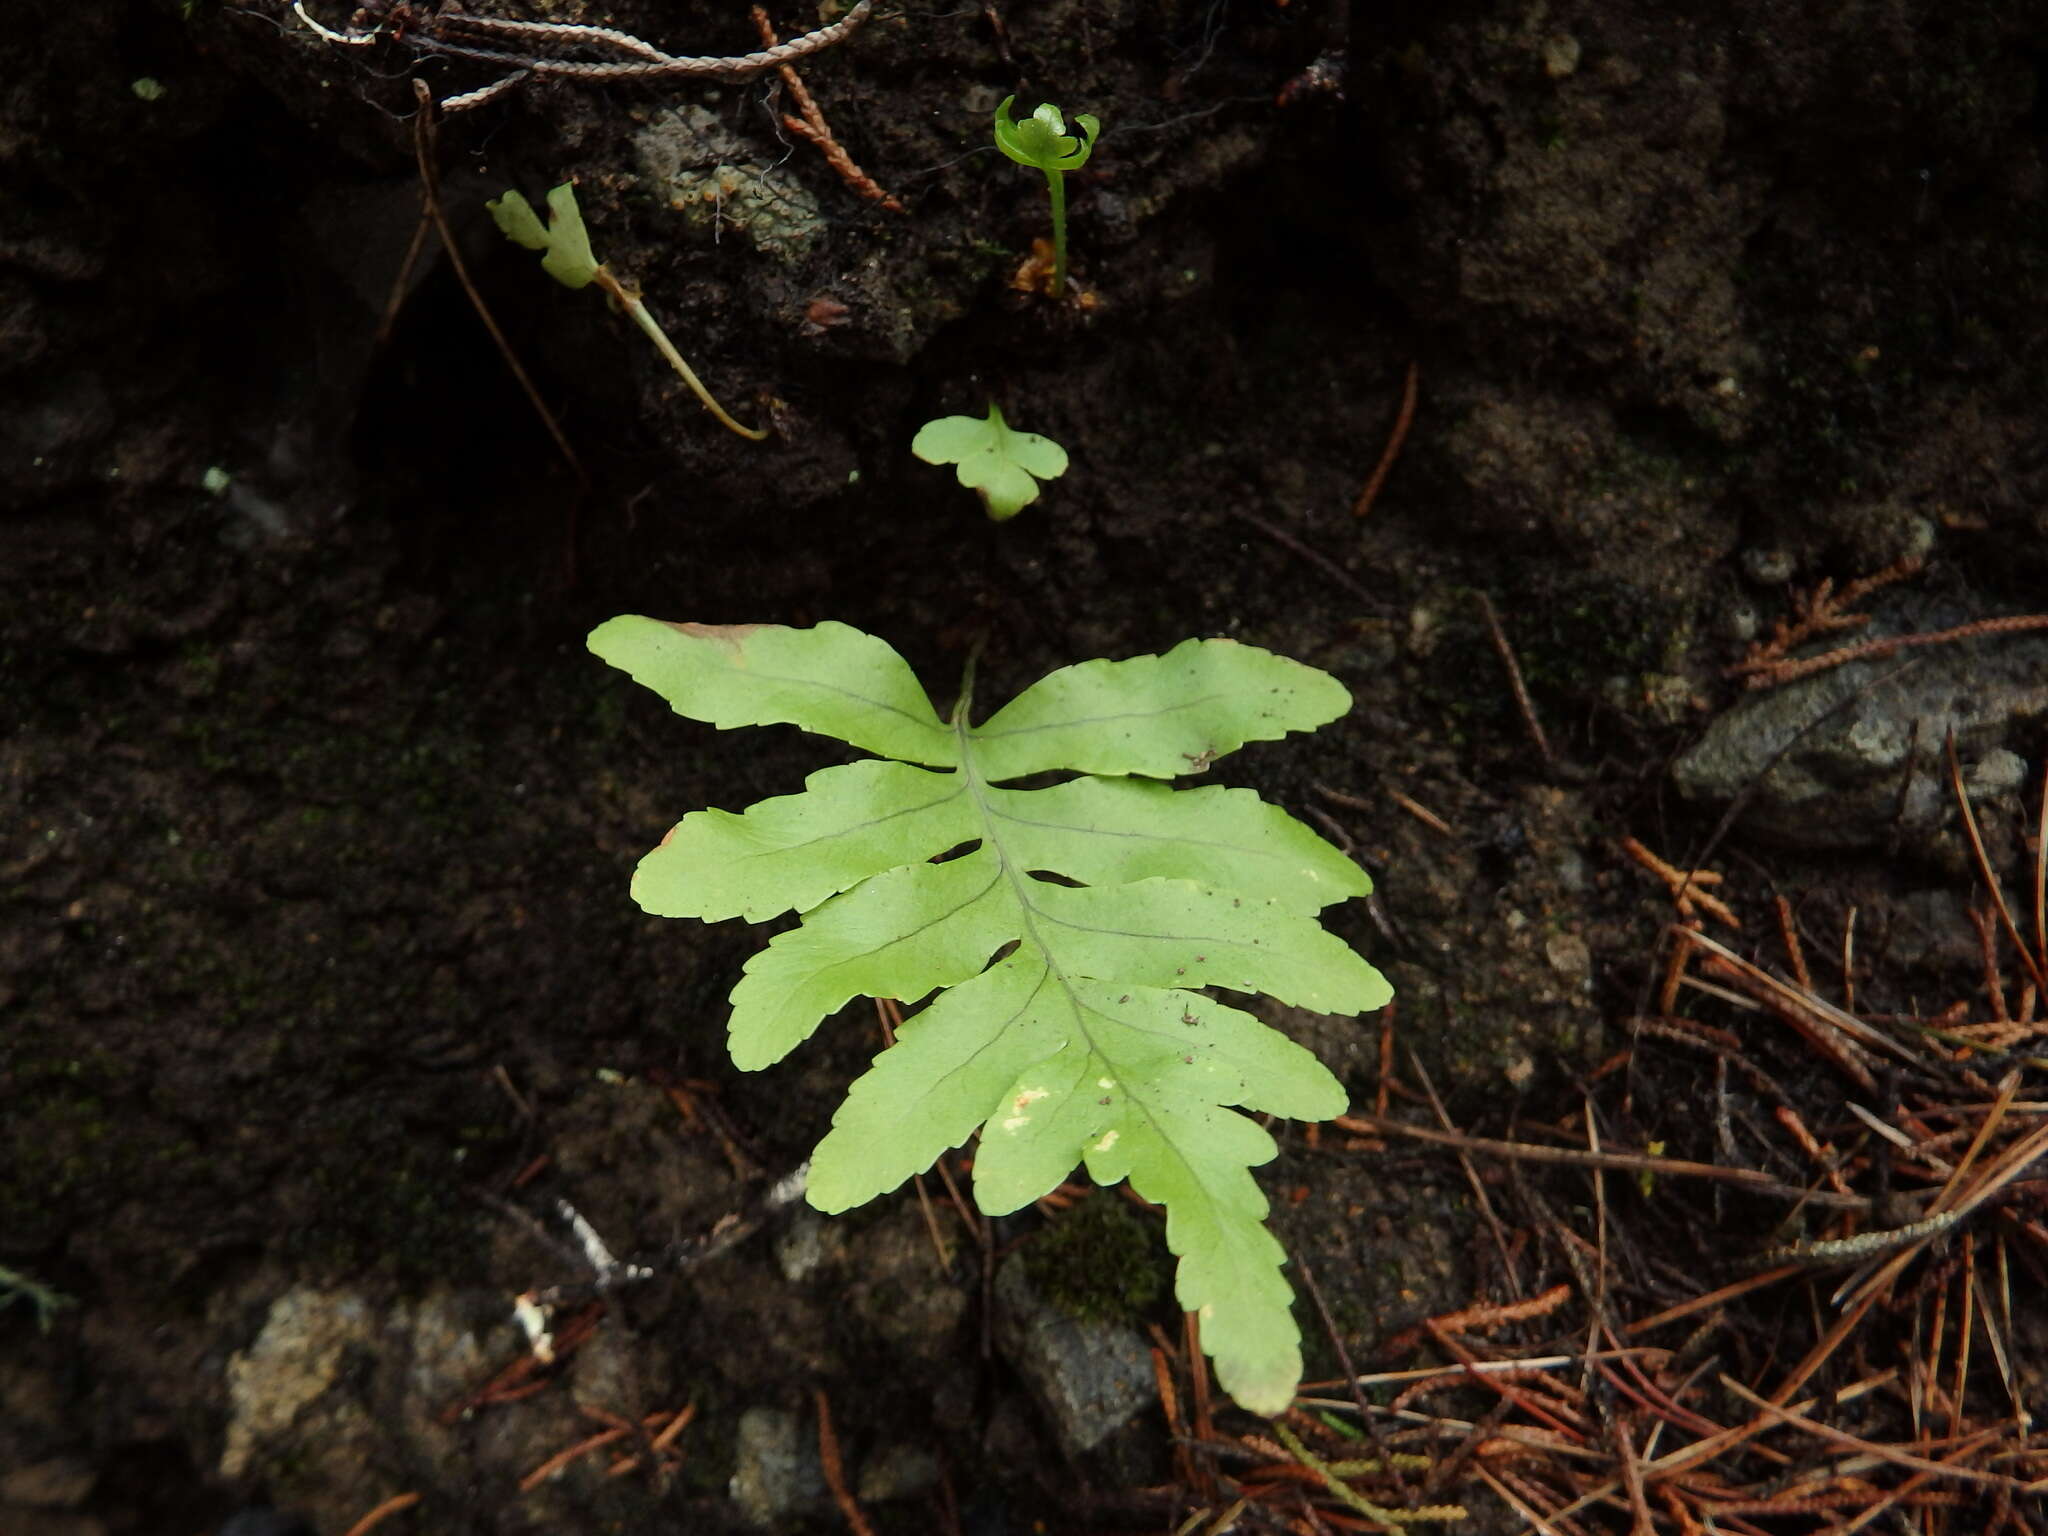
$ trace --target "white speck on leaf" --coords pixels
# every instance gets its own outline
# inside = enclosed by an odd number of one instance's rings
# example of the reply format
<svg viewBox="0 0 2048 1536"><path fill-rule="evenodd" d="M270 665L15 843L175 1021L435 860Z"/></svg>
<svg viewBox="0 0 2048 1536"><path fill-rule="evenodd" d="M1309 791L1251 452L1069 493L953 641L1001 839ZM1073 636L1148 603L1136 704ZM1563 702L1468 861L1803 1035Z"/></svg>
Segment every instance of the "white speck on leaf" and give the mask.
<svg viewBox="0 0 2048 1536"><path fill-rule="evenodd" d="M1030 1121L1029 1106L1039 1100L1050 1096L1050 1090L1041 1088L1028 1088L1019 1092L1013 1100L1013 1115L1002 1120L1002 1129L1008 1133L1015 1133Z"/></svg>

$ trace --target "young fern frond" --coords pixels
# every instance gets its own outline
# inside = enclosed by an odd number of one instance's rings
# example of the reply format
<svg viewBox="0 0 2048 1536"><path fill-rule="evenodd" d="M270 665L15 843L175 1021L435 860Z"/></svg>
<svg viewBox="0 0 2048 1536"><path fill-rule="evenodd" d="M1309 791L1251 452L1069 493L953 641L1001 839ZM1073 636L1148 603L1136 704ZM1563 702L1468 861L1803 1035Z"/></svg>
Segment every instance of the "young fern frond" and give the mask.
<svg viewBox="0 0 2048 1536"><path fill-rule="evenodd" d="M636 323L704 407L728 430L752 441L766 440L767 430L746 427L734 419L712 395L657 322L638 294L595 258L571 182L553 187L547 195L549 218L545 225L523 195L512 189L485 204L503 234L519 245L543 252L542 268L560 284L574 291L594 284Z"/></svg>
<svg viewBox="0 0 2048 1536"><path fill-rule="evenodd" d="M1063 476L1068 466L1068 454L1059 444L1040 434L1016 431L1008 426L998 405L991 400L986 418L951 416L928 421L916 434L910 447L914 456L930 464L955 464L958 483L976 492L991 520L1005 521L1039 497L1039 481Z"/></svg>
<svg viewBox="0 0 2048 1536"><path fill-rule="evenodd" d="M1302 1368L1281 1247L1262 1225L1268 1203L1248 1170L1276 1155L1268 1132L1231 1106L1311 1121L1343 1113L1344 1089L1310 1053L1261 1021L1198 990L1215 985L1337 1015L1381 1007L1392 993L1381 975L1317 923L1321 908L1371 888L1350 859L1249 789L1169 787L1241 745L1328 723L1350 707L1345 689L1324 673L1248 645L1191 639L1164 655L1085 663L1054 672L977 726L965 700L942 721L903 659L883 642L843 625L709 627L624 616L592 633L591 650L667 698L677 712L721 727L789 722L881 756L811 774L802 793L762 801L740 815L714 810L688 814L638 866L632 893L650 913L701 918L803 916L750 961L732 995L729 1046L736 1065L752 1070L777 1062L852 997L936 997L856 1081L812 1161L808 1198L819 1210L842 1211L895 1188L980 1130L973 1187L984 1212L1012 1212L1057 1186L1077 1163L1165 1207L1181 1305L1198 1312L1223 1385L1243 1406L1272 1415L1290 1403ZM1005 782L1061 770L1076 775L1044 789L1006 789Z"/></svg>
<svg viewBox="0 0 2048 1536"><path fill-rule="evenodd" d="M999 151L1018 164L1041 171L1047 179L1051 203L1054 257L1050 296L1056 300L1064 294L1066 270L1066 208L1064 176L1085 166L1091 156L1101 126L1092 114L1076 114L1075 125L1082 131L1079 139L1067 134L1061 109L1048 102L1020 122L1011 115L1014 94L998 105L994 125L994 138Z"/></svg>

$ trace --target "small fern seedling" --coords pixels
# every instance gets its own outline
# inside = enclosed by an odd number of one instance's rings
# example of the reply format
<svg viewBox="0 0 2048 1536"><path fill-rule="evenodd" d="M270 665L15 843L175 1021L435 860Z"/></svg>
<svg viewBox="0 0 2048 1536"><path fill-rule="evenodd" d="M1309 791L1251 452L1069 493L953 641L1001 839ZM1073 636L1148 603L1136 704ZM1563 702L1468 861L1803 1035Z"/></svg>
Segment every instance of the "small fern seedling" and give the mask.
<svg viewBox="0 0 2048 1536"><path fill-rule="evenodd" d="M1001 152L1018 164L1042 170L1048 181L1052 216L1054 264L1050 295L1057 300L1064 292L1066 268L1066 212L1064 174L1081 169L1090 157L1101 126L1096 116L1078 113L1074 120L1083 137L1068 136L1061 110L1048 102L1039 106L1032 115L1019 123L1010 114L1014 96L1004 98L995 115L994 140Z"/></svg>
<svg viewBox="0 0 2048 1536"><path fill-rule="evenodd" d="M543 252L542 269L564 286L575 291L595 283L633 320L698 399L725 428L749 440L764 441L769 432L743 426L724 410L678 351L638 295L594 256L571 182L552 187L546 198L550 216L545 226L528 201L515 189L485 203L502 233L521 246Z"/></svg>
<svg viewBox="0 0 2048 1536"><path fill-rule="evenodd" d="M1068 467L1068 455L1059 444L1040 434L1016 431L1008 426L998 406L992 401L986 418L944 417L923 424L910 444L913 456L934 465L955 464L958 483L977 492L991 521L1004 521L1038 498L1040 481L1060 477Z"/></svg>
<svg viewBox="0 0 2048 1536"><path fill-rule="evenodd" d="M686 815L636 869L633 896L651 914L702 919L802 917L751 959L731 997L729 1052L742 1070L776 1063L854 996L915 1000L938 993L854 1084L812 1160L807 1197L822 1212L841 1212L896 1188L980 1130L973 1171L976 1202L991 1216L1015 1211L1056 1187L1077 1164L1164 1207L1180 1305L1197 1313L1222 1385L1247 1409L1276 1415L1291 1403L1302 1367L1282 1249L1263 1224L1269 1205L1249 1170L1275 1156L1275 1141L1240 1109L1314 1121L1344 1112L1344 1089L1307 1049L1202 989L1219 986L1337 1015L1380 1007L1392 994L1381 975L1316 921L1324 906L1371 889L1359 867L1301 823L1244 788L1169 786L1245 743L1321 726L1349 709L1347 691L1327 674L1252 646L1190 639L1165 654L1056 670L978 725L966 694L943 721L903 659L884 642L842 624L707 626L621 616L591 634L591 650L665 697L677 712L723 729L786 722L878 755L811 774L802 793L765 800L738 814L711 809ZM1006 788L1011 780L1064 772L1047 788Z"/></svg>

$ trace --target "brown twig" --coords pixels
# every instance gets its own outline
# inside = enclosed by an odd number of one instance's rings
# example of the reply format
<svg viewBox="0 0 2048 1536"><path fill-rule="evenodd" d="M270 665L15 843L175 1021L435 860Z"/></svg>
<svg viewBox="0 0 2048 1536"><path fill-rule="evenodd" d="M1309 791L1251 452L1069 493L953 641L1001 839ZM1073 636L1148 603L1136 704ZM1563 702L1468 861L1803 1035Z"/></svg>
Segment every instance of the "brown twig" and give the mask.
<svg viewBox="0 0 2048 1536"><path fill-rule="evenodd" d="M1784 1020L1851 1076L1865 1092L1875 1092L1871 1080L1872 1056L1886 1056L1909 1065L1917 1060L1911 1050L1862 1019L1767 972L1702 932L1692 941L1708 954L1702 966L1711 975L1734 982L1742 992Z"/></svg>
<svg viewBox="0 0 2048 1536"><path fill-rule="evenodd" d="M2029 1486L2020 1480L1946 1462L1933 1461L1896 1446L1879 1444L1850 1434L1820 1422L1803 1413L1763 1398L1723 1372L1719 1378L1723 1386L1774 1420L1797 1428L1825 1442L1875 1457L1897 1466L1994 1487L2023 1489Z"/></svg>
<svg viewBox="0 0 2048 1536"><path fill-rule="evenodd" d="M651 1443L653 1451L668 1452L683 1430L694 1421L697 1411L697 1403L691 1402L673 1416L668 1423L654 1438Z"/></svg>
<svg viewBox="0 0 2048 1536"><path fill-rule="evenodd" d="M1382 1356L1397 1356L1436 1332L1487 1333L1515 1322L1548 1316L1572 1296L1570 1284L1560 1283L1536 1296L1519 1302L1503 1304L1479 1303L1426 1320L1391 1337L1379 1348Z"/></svg>
<svg viewBox="0 0 2048 1536"><path fill-rule="evenodd" d="M846 1479L837 1438L833 1425L828 1395L823 1387L814 1389L818 1420L820 1462L825 1479L835 1501L854 1536L874 1536L874 1532L861 1509Z"/></svg>
<svg viewBox="0 0 2048 1536"><path fill-rule="evenodd" d="M1389 789L1387 793L1396 805L1443 836L1457 837L1454 828L1441 817L1420 803L1399 791Z"/></svg>
<svg viewBox="0 0 2048 1536"><path fill-rule="evenodd" d="M1857 628L1869 623L1869 615L1846 612L1851 606L1887 586L1916 574L1925 565L1922 557L1909 555L1866 577L1853 580L1837 593L1832 578L1824 579L1808 593L1794 594L1792 618L1776 622L1770 639L1752 644L1742 660L1727 669L1727 676L1750 676L1750 687L1768 686L1757 678L1774 678L1775 670L1785 664L1789 651L1820 634Z"/></svg>
<svg viewBox="0 0 2048 1536"><path fill-rule="evenodd" d="M1656 1526L1648 1504L1641 1464L1636 1453L1626 1416L1618 1414L1612 1419L1611 1430L1621 1479L1634 1519L1631 1536L1656 1536Z"/></svg>
<svg viewBox="0 0 2048 1536"><path fill-rule="evenodd" d="M406 1492L387 1499L377 1505L349 1528L343 1536L365 1536L378 1525L392 1515L421 1503L422 1495L417 1492Z"/></svg>
<svg viewBox="0 0 2048 1536"><path fill-rule="evenodd" d="M1861 643L1802 660L1784 662L1770 672L1752 677L1746 686L1753 688L1776 686L1854 661L1883 659L1907 648L1961 641L1992 636L2048 629L2048 613L1976 621L1941 631L1903 635Z"/></svg>
<svg viewBox="0 0 2048 1536"><path fill-rule="evenodd" d="M1531 1528L1548 1536L1584 1536L1580 1528L1555 1514L1543 1510L1529 1482L1504 1468L1492 1472L1482 1464L1474 1469L1497 1495L1528 1523Z"/></svg>
<svg viewBox="0 0 2048 1536"><path fill-rule="evenodd" d="M1355 1111L1327 1123L1358 1134L1400 1136L1463 1150L1522 1161L1647 1173L1657 1176L1701 1178L1740 1186L1759 1193L1837 1209L1868 1210L1871 1203L1866 1197L1840 1195L1787 1184L1755 1170L1637 1154L1610 1152L1592 1153L1577 1149L1509 1142L1424 1127Z"/></svg>
<svg viewBox="0 0 2048 1536"><path fill-rule="evenodd" d="M1793 1107L1787 1104L1774 1106L1773 1114L1781 1126L1785 1128L1832 1187L1842 1194L1851 1193L1840 1169L1840 1159L1831 1146L1824 1147L1813 1134Z"/></svg>
<svg viewBox="0 0 2048 1536"><path fill-rule="evenodd" d="M2000 635L2048 629L2048 614L2033 614L1981 620L1938 631L1893 636L1842 647L1811 657L1799 659L1763 658L1754 653L1729 669L1730 675L1745 676L1748 689L1775 687L1855 661L1883 659L1907 648L1956 642ZM1856 622L1862 622L1866 616L1848 616Z"/></svg>
<svg viewBox="0 0 2048 1536"><path fill-rule="evenodd" d="M1673 924L1669 930L1671 946L1659 995L1659 1013L1668 1020L1678 1013L1678 996L1693 949L1692 935L1703 925L1698 917L1690 917Z"/></svg>
<svg viewBox="0 0 2048 1536"><path fill-rule="evenodd" d="M2034 841L2033 920L2036 958L2044 969L2048 969L2048 765L2044 765L2041 788L2039 793Z"/></svg>
<svg viewBox="0 0 2048 1536"><path fill-rule="evenodd" d="M1814 990L1811 975L1807 966L1797 931L1795 916L1791 903L1780 893L1773 898L1781 939L1794 977L1801 988L1810 992Z"/></svg>
<svg viewBox="0 0 2048 1536"><path fill-rule="evenodd" d="M1721 873L1700 869L1682 871L1660 858L1633 836L1627 836L1619 843L1622 851L1666 884L1680 916L1690 918L1697 908L1727 926L1740 929L1740 921L1723 901L1700 888L1721 883L1725 877Z"/></svg>
<svg viewBox="0 0 2048 1536"><path fill-rule="evenodd" d="M532 1491L553 1476L586 1455L630 1437L635 1432L629 1427L614 1427L606 1429L575 1444L549 1458L524 1477L517 1486L521 1493Z"/></svg>
<svg viewBox="0 0 2048 1536"><path fill-rule="evenodd" d="M587 474L554 414L550 410L470 277L460 246L450 228L439 192L438 174L434 152L434 106L431 92L423 80L413 80L418 110L415 123L414 146L423 195L453 272L513 376L538 415L563 458L580 482L588 486ZM569 532L572 554L574 546L573 521Z"/></svg>
<svg viewBox="0 0 2048 1536"><path fill-rule="evenodd" d="M438 1416L441 1423L450 1426L482 1407L522 1400L541 1391L554 1379L553 1369L593 1334L607 1309L603 1301L592 1301L553 1330L551 1360L544 1360L529 1351L522 1354L473 1393L449 1406Z"/></svg>
<svg viewBox="0 0 2048 1536"><path fill-rule="evenodd" d="M945 1157L941 1156L934 1165L954 1207L976 1242L980 1261L980 1357L985 1360L992 1358L994 1301L993 1284L996 1257L992 1221L979 1213L961 1191Z"/></svg>
<svg viewBox="0 0 2048 1536"><path fill-rule="evenodd" d="M1952 726L1945 736L1945 750L1951 785L1960 810L1979 878L1992 900L2002 927L2032 978L2038 992L2048 992L2048 972L2021 938L2003 893L2002 884L1992 870L1969 798L1964 788L1954 731Z"/></svg>
<svg viewBox="0 0 2048 1536"><path fill-rule="evenodd" d="M1512 694L1525 729L1548 768L1555 768L1556 760L1536 714L1517 661L1499 622L1497 614L1488 593L1475 588L1473 593L1488 627L1493 644L1505 667Z"/></svg>
<svg viewBox="0 0 2048 1536"><path fill-rule="evenodd" d="M670 1100L684 1120L694 1130L707 1133L718 1143L736 1178L742 1183L758 1177L763 1171L761 1164L741 1147L721 1114L716 1112L704 1090L691 1083L676 1082L660 1074L651 1078Z"/></svg>
<svg viewBox="0 0 2048 1536"><path fill-rule="evenodd" d="M1188 1444L1188 1428L1182 1421L1169 1352L1163 1344L1156 1343L1150 1350L1156 1390L1170 1439L1174 1447L1174 1458L1179 1480L1190 1487L1195 1487L1198 1475L1192 1452ZM1155 1337L1163 1341L1164 1336L1154 1325Z"/></svg>
<svg viewBox="0 0 2048 1536"><path fill-rule="evenodd" d="M1943 1050L1971 1031L1985 1044L2029 1027L2043 990L2032 985L1990 1025L1863 1018L1818 996L1792 905L1778 900L1775 914L1790 976L1777 976L1705 934L1671 929L1681 951L1666 971L1666 1015L1632 1021L1645 1049L1653 1035L1714 1049L1722 1083L1732 1062L1750 1074L1770 1112L1739 1106L1740 1125L1773 1150L1811 1160L1818 1189L1778 1181L1741 1165L1733 1136L1722 1130L1723 1162L1706 1165L1610 1153L1593 1136L1600 1107L1590 1095L1580 1115L1589 1148L1497 1143L1356 1114L1336 1122L1337 1131L1416 1139L1528 1161L1704 1178L1865 1219L1753 1245L1702 1242L1698 1261L1771 1267L1693 1300L1632 1321L1624 1311L1654 1273L1684 1281L1682 1268L1636 1246L1618 1180L1591 1204L1590 1229L1549 1213L1529 1179L1508 1181L1578 1281L1513 1309L1479 1303L1441 1314L1381 1347L1394 1352L1425 1334L1464 1366L1464 1384L1497 1394L1483 1427L1431 1410L1454 1376L1412 1377L1374 1405L1308 1398L1301 1411L1360 1411L1392 1424L1392 1446L1459 1433L1456 1476L1483 1479L1549 1536L1578 1532L1851 1536L1885 1515L1920 1536L2003 1533L2048 1462L2024 1431L2025 1389L2014 1373L2007 1240L2033 1265L2048 1233L2030 1214L2048 1186L2048 1105L2020 1098L2031 1062L2021 1061L1991 1089L1966 1059ZM1869 1089L1885 1089L1882 1117L1826 1091L1798 1102L1745 1057L1741 1034L1675 1016L1679 985L1778 1014ZM1586 1299L1591 1331L1580 1355L1587 1380L1544 1380L1511 1346L1462 1336L1564 1304L1573 1293ZM1347 1529L1343 1510L1302 1513L1300 1467L1260 1467L1241 1484L1279 1530ZM1710 1321L1671 1352L1600 1350L1600 1344L1707 1312ZM1724 1429L1707 1393L1727 1360L1741 1361L1745 1387L1722 1383L1763 1411ZM1997 971L1995 918L1980 921L1987 991L2012 993ZM1897 1150L1877 1156L1838 1129L1844 1108ZM1714 883L1633 854L1680 896ZM2013 1416L1971 1400L1994 1383L1993 1355ZM1848 1271L1831 1298L1809 1278L1820 1267ZM1790 1281L1795 1295L1739 1305L1741 1299ZM1871 1374L1867 1362L1898 1347L1901 1367ZM1842 972L1854 965L1853 925L1844 922ZM1776 1346L1799 1335L1788 1372ZM1346 1373L1360 1390L1394 1382ZM1816 1314L1801 1328L1804 1292ZM1657 1188L1659 1207L1681 1198ZM1765 1335L1743 1334L1761 1316Z"/></svg>
<svg viewBox="0 0 2048 1536"><path fill-rule="evenodd" d="M674 1443L696 1417L697 1405L693 1401L669 1418L667 1423L648 1443L648 1448L657 1459L657 1465L675 1465L680 1459L680 1453L674 1450ZM641 1459L637 1454L617 1458L607 1470L607 1477L623 1477L637 1469ZM663 1415L657 1413L646 1420L642 1431L660 1421Z"/></svg>
<svg viewBox="0 0 2048 1536"><path fill-rule="evenodd" d="M1379 609L1385 600L1383 594L1376 594L1351 576L1327 556L1309 546L1290 532L1241 507L1226 505L1225 512L1259 531L1275 542L1317 568L1343 589L1362 600L1371 609Z"/></svg>
<svg viewBox="0 0 2048 1536"><path fill-rule="evenodd" d="M381 351L389 342L405 302L411 290L411 276L425 247L427 237L433 229L434 222L427 189L423 188L420 214L407 249L393 278L373 341L373 347ZM420 126L416 124L415 133L421 132Z"/></svg>
<svg viewBox="0 0 2048 1536"><path fill-rule="evenodd" d="M1852 905L1846 911L1843 922L1840 966L1843 1007L1846 1012L1855 1013L1855 932L1858 908Z"/></svg>
<svg viewBox="0 0 2048 1536"><path fill-rule="evenodd" d="M779 63L776 69L798 106L800 115L781 114L781 123L790 132L816 146L829 164L858 195L892 212L904 212L902 205L861 169L834 137L813 97L791 63ZM757 5L749 10L766 49L775 49L780 40L764 8Z"/></svg>
<svg viewBox="0 0 2048 1536"><path fill-rule="evenodd" d="M1200 1321L1197 1313L1187 1312L1183 1316L1185 1358L1188 1362L1192 1387L1192 1425L1197 1438L1205 1442L1214 1438L1214 1428L1211 1415L1211 1391L1205 1356L1201 1348Z"/></svg>
<svg viewBox="0 0 2048 1536"><path fill-rule="evenodd" d="M1451 1334L1440 1328L1429 1328L1429 1333L1435 1343L1466 1369L1468 1380L1475 1385L1482 1385L1509 1401L1540 1425L1572 1442L1583 1440L1583 1423L1567 1423L1559 1414L1580 1418L1576 1409L1555 1405L1546 1406L1522 1386L1498 1373L1480 1371L1478 1367L1483 1363Z"/></svg>
<svg viewBox="0 0 2048 1536"><path fill-rule="evenodd" d="M1379 461L1354 504L1353 511L1354 518L1362 518L1367 515L1380 492L1400 452L1413 420L1418 397L1419 365L1412 359L1407 365L1401 404Z"/></svg>
<svg viewBox="0 0 2048 1536"><path fill-rule="evenodd" d="M952 1267L952 1254L939 1226L935 1210L922 1173L913 1177L913 1184L926 1230L935 1250L941 1275L949 1274ZM880 998L874 1000L880 1031L883 1037L885 1049L893 1048L896 1042L896 1031L903 1022L900 1005L896 999ZM939 1161L943 1164L943 1153Z"/></svg>
<svg viewBox="0 0 2048 1536"><path fill-rule="evenodd" d="M1336 1355L1364 1431L1392 1481L1397 1495L1404 1504L1412 1502L1409 1487L1397 1462L1380 1436L1377 1419L1369 1412L1350 1354L1306 1258L1298 1250L1292 1257Z"/></svg>
<svg viewBox="0 0 2048 1536"><path fill-rule="evenodd" d="M1514 1259L1514 1252L1476 1167L1461 1150L1459 1157L1461 1168L1474 1195L1474 1199L1500 1256L1503 1274L1510 1288L1520 1298L1521 1282ZM1440 1124L1446 1132L1455 1132L1455 1127L1446 1107L1421 1059L1412 1049L1409 1054L1412 1067Z"/></svg>

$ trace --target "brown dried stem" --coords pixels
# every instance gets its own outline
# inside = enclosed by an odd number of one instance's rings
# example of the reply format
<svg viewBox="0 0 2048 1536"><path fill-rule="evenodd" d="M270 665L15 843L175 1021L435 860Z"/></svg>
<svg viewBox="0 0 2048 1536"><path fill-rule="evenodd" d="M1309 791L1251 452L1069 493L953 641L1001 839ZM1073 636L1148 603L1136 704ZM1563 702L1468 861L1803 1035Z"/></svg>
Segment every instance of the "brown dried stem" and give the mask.
<svg viewBox="0 0 2048 1536"><path fill-rule="evenodd" d="M826 161L856 193L890 211L904 212L902 205L860 168L835 138L816 103L792 64L778 64L778 73L798 106L800 115L781 114L781 122L787 130L817 147ZM766 48L775 49L780 40L764 8L757 5L749 10Z"/></svg>
<svg viewBox="0 0 2048 1536"><path fill-rule="evenodd" d="M1700 869L1682 871L1659 857L1633 836L1623 837L1619 846L1631 858L1666 884L1680 916L1690 918L1698 910L1731 928L1741 928L1741 922L1724 902L1700 888L1721 883L1725 876L1715 871Z"/></svg>
<svg viewBox="0 0 2048 1536"><path fill-rule="evenodd" d="M1365 518L1378 496L1399 454L1412 423L1418 399L1419 365L1412 359L1407 365L1400 407L1379 461L1354 504L1353 513L1355 518Z"/></svg>
<svg viewBox="0 0 2048 1536"><path fill-rule="evenodd" d="M818 1416L820 1462L826 1481L835 1501L854 1536L874 1536L874 1532L853 1494L845 1476L841 1454L833 1424L827 1392L820 1386L814 1393Z"/></svg>
<svg viewBox="0 0 2048 1536"><path fill-rule="evenodd" d="M1919 556L1907 556L1868 576L1854 580L1837 592L1831 577L1823 580L1808 593L1793 595L1793 618L1776 622L1770 640L1753 643L1742 660L1726 670L1730 676L1748 676L1750 688L1768 686L1784 679L1776 674L1791 650L1820 634L1856 628L1869 623L1869 615L1849 613L1847 609L1880 589L1916 574L1925 563Z"/></svg>
<svg viewBox="0 0 2048 1536"><path fill-rule="evenodd" d="M1962 641L1998 635L2048 629L2048 613L1976 621L1944 630L1895 636L1843 647L1810 658L1778 661L1761 670L1749 671L1746 662L1730 670L1747 674L1747 687L1755 689L1777 686L1855 661L1883 659L1908 648Z"/></svg>
<svg viewBox="0 0 2048 1536"><path fill-rule="evenodd" d="M1492 642L1506 670L1512 695L1524 727L1547 767L1555 767L1556 760L1535 711L1516 658L1507 640L1490 597L1483 590L1475 589L1473 593L1487 625Z"/></svg>
<svg viewBox="0 0 2048 1536"><path fill-rule="evenodd" d="M406 1492L387 1499L377 1505L350 1527L344 1536L365 1536L390 1516L417 1505L423 1496L417 1492Z"/></svg>

